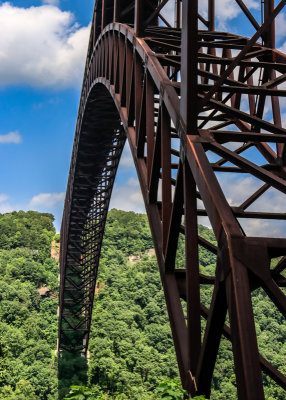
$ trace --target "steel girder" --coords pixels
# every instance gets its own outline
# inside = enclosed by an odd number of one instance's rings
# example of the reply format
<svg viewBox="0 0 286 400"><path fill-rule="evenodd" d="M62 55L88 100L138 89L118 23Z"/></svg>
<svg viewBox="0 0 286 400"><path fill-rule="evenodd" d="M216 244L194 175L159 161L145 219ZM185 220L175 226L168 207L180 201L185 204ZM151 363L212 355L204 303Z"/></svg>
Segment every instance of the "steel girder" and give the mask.
<svg viewBox="0 0 286 400"><path fill-rule="evenodd" d="M229 33L215 31L215 2L209 0L207 18L199 13L197 1L176 1L175 20L173 27L160 13L167 1L137 0L98 0L95 6L64 211L61 238L61 264L59 338L59 349L86 354L88 344L95 285L105 221L115 175L126 135L130 146L137 171L153 238L173 335L182 384L192 394L210 394L212 376L222 335L231 340L239 399L264 399L261 370L286 390L286 377L268 361L259 354L250 292L261 287L285 318L286 311L285 284L286 238L270 236L267 231L256 237L248 235L243 221L285 221L286 215L281 208L273 212L266 201L261 201L266 194L274 192L284 197L286 190L286 131L283 126L278 99L285 98L286 56L275 49L274 20L285 4L283 0L274 9L274 1L264 0L264 22L261 27L241 0L236 1L256 31L251 39ZM225 175L231 175L238 186L245 175L252 185L239 204L232 205L223 181ZM201 246L217 256L216 276L201 275L199 268L199 250ZM216 246L198 235L198 217L207 217L216 238ZM176 269L176 255L179 234L185 237L185 269ZM213 285L212 301L208 308L200 302L200 286ZM201 317L206 318L206 328L202 336ZM183 312L182 299L187 303L187 316ZM198 29L198 20L206 26L206 30ZM166 26L158 24L160 18Z"/></svg>

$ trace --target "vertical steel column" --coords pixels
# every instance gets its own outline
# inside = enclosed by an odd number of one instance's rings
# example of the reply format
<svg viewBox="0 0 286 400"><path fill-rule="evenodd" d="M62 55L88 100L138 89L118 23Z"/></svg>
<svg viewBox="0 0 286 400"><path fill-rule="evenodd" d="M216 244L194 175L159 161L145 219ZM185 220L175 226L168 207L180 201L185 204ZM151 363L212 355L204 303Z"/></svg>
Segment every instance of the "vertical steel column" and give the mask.
<svg viewBox="0 0 286 400"><path fill-rule="evenodd" d="M210 31L214 31L215 29L215 0L208 0L208 30Z"/></svg>
<svg viewBox="0 0 286 400"><path fill-rule="evenodd" d="M146 129L147 151L147 165L148 181L148 185L150 185L152 171L154 151L154 145L155 141L154 134L154 88L153 83L148 72L147 72L145 77L146 81L145 86L146 84Z"/></svg>
<svg viewBox="0 0 286 400"><path fill-rule="evenodd" d="M182 52L181 61L181 79L184 83L181 87L181 99L180 106L182 122L185 126L185 130L186 134L197 134L197 119L198 109L197 104L198 100L197 95L197 81L198 47L198 0L183 0L182 9L182 39L181 48Z"/></svg>
<svg viewBox="0 0 286 400"><path fill-rule="evenodd" d="M93 29L92 33L93 31L92 40L92 48L94 48L96 41L96 11L94 11L93 20L92 27L93 25Z"/></svg>
<svg viewBox="0 0 286 400"><path fill-rule="evenodd" d="M137 37L139 37L143 35L144 29L144 5L146 8L146 4L145 0L135 0L135 10L134 27L135 33Z"/></svg>
<svg viewBox="0 0 286 400"><path fill-rule="evenodd" d="M236 379L239 399L248 400L264 400L264 395L261 368L259 362L259 356L251 298L251 294L249 282L249 277L247 269L247 260L243 263L238 261L238 257L234 255L235 241L233 238L232 242L225 243L225 250L222 248L223 260L223 268L230 264L231 273L226 278L226 293L231 332L232 345L236 375Z"/></svg>
<svg viewBox="0 0 286 400"><path fill-rule="evenodd" d="M175 28L181 28L181 20L182 16L181 9L181 0L175 0L175 5L174 24Z"/></svg>
<svg viewBox="0 0 286 400"><path fill-rule="evenodd" d="M119 6L120 0L114 0L114 14L113 21L114 23L119 22L120 4Z"/></svg>
<svg viewBox="0 0 286 400"><path fill-rule="evenodd" d="M266 29L264 34L264 38L265 44L266 47L275 48L275 18L271 23ZM268 20L267 19L272 13L274 9L274 0L264 0L264 21Z"/></svg>
<svg viewBox="0 0 286 400"><path fill-rule="evenodd" d="M165 252L168 238L169 224L172 206L171 166L171 150L170 119L169 115L164 104L161 107L161 155L162 177L162 228L163 250Z"/></svg>
<svg viewBox="0 0 286 400"><path fill-rule="evenodd" d="M102 11L101 26L101 30L103 30L106 24L106 8L107 0L102 0Z"/></svg>
<svg viewBox="0 0 286 400"><path fill-rule="evenodd" d="M191 171L187 162L185 162L184 169L184 198L185 220L185 238L186 260L186 283L188 324L187 322L188 338L188 391L195 395L196 388L193 386L199 358L201 344L200 327L200 288L199 281L197 244L196 205L196 186ZM198 113L197 102L197 96L198 42L198 0L183 0L182 5L181 67L181 79L184 83L181 87L181 100L180 104L181 118L181 122L184 127L184 133L193 135L197 133L197 117Z"/></svg>
<svg viewBox="0 0 286 400"><path fill-rule="evenodd" d="M200 286L199 265L198 242L197 210L196 189L196 184L193 177L188 163L184 163L184 202L185 224L185 242L186 264L186 284L187 306L187 318L188 340L188 359L189 363L188 368L191 374L191 379L195 378L199 360L201 348L201 327L200 304ZM191 388L191 394L193 391L191 386Z"/></svg>

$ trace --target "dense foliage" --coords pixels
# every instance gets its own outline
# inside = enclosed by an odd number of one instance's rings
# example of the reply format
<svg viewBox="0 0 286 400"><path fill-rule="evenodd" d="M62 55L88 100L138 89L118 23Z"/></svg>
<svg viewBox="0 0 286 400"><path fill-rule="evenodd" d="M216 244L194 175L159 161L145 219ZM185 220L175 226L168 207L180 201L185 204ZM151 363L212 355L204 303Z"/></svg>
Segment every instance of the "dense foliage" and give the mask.
<svg viewBox="0 0 286 400"><path fill-rule="evenodd" d="M55 234L52 215L34 212L28 212L19 211L0 216L0 374L0 400L55 400L57 396L57 376L53 361L53 355L56 347L57 327L57 300L50 297L41 297L37 289L47 286L52 292L57 290L58 264L50 258L51 242Z"/></svg>
<svg viewBox="0 0 286 400"><path fill-rule="evenodd" d="M165 301L155 257L149 250L153 247L146 216L115 210L111 210L109 214L101 257L94 310L90 346L91 357L88 374L90 386L98 385L113 399L137 399L148 400L160 398L158 388L165 388L168 378L179 380L174 348L166 308ZM215 266L215 259L213 255L201 248L202 268L206 274L209 269L213 270ZM177 267L184 267L184 240L181 236L177 260ZM214 237L209 229L200 226L200 234L215 244ZM177 386L171 387L175 381L171 380L169 386L170 392L177 392L183 398L182 394ZM165 385L161 386L164 379ZM133 258L129 255L138 256Z"/></svg>
<svg viewBox="0 0 286 400"><path fill-rule="evenodd" d="M149 399L149 396L163 379L170 378L178 378L178 373L172 339L166 311L165 302L155 258L150 258L145 252L153 246L149 236L139 233L147 230L147 221L145 216L132 213L125 213L112 210L109 217L101 259L97 295L95 300L94 317L90 345L91 358L89 366L89 384L98 384L117 399ZM125 255L140 255L140 260L131 262ZM120 235L115 235L116 227L120 227ZM130 235L129 227L133 228Z"/></svg>
<svg viewBox="0 0 286 400"><path fill-rule="evenodd" d="M146 216L112 210L109 214L99 272L97 294L95 299L94 316L90 345L91 358L89 366L89 385L99 384L113 399L152 399L155 388L166 378L179 378L163 293L155 258L149 256L147 250L152 247ZM252 297L257 328L259 349L262 355L276 366L281 372L286 373L286 328L282 315L275 309L265 293L261 289L254 291ZM231 343L222 337L217 363L215 367L213 382L212 399L221 400L235 400L237 396ZM216 264L215 255L200 247L200 269L203 274L214 275ZM285 392L268 378L264 376L266 400L285 400ZM206 306L210 305L213 287L208 285L201 285L201 300ZM184 267L184 237L180 235L176 267L180 268ZM199 235L216 245L212 231L204 226L199 226ZM132 254L139 256L137 261L131 263L127 256ZM205 330L205 322L202 318L202 329Z"/></svg>
<svg viewBox="0 0 286 400"><path fill-rule="evenodd" d="M4 249L9 250L19 248L26 248L37 254L36 261L45 261L45 259L50 257L51 239L55 234L55 229L53 225L54 217L50 214L31 211L26 212L20 211L0 215L0 249Z"/></svg>
<svg viewBox="0 0 286 400"><path fill-rule="evenodd" d="M152 397L153 400L184 400L187 396L187 391L183 390L180 383L173 379L168 379L160 383L155 391ZM64 398L63 400L104 400L108 399L107 395L102 392L96 385L92 389L82 386L71 386L70 391ZM193 399L200 400L208 400L203 396L197 396Z"/></svg>
<svg viewBox="0 0 286 400"><path fill-rule="evenodd" d="M174 379L179 380L178 372L162 288L154 254L151 250L153 246L146 216L112 209L108 217L96 290L90 346L90 357L87 384L91 389L75 388L68 398L94 398L98 400L157 400L169 395L171 400L182 395L180 386L173 383ZM53 226L53 217L49 214L19 211L0 216L0 400L56 400L58 396L58 385L54 357L57 333L56 296L58 281L58 266L56 261L50 257L51 240L58 242ZM281 372L286 373L286 327L279 312L275 310L263 291L259 289L253 292L253 303L257 326L259 348L263 356L274 364ZM227 339L222 339L213 381L212 400L233 400L237 398L231 346ZM215 257L205 249L200 249L200 269L203 274L212 275L215 269ZM285 392L264 376L266 400L285 400ZM83 385L79 372L79 361L75 362L66 358L72 377L72 385ZM201 300L207 307L211 302L212 286L201 285ZM181 269L184 264L184 239L181 235L176 265ZM215 244L214 236L207 227L199 226L200 235ZM47 287L55 294L51 297L40 296L39 288ZM204 320L201 327L205 329Z"/></svg>

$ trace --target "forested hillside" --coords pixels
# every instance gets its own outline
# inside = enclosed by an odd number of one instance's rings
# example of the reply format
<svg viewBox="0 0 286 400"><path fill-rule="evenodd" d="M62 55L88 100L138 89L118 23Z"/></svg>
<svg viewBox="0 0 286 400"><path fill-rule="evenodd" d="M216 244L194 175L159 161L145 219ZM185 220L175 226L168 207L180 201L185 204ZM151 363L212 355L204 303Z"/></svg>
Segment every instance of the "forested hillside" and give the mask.
<svg viewBox="0 0 286 400"><path fill-rule="evenodd" d="M50 257L51 247L51 242L55 234L52 215L30 211L26 213L21 211L0 215L0 358L0 400L53 400L57 398L57 370L53 360L57 335L57 304L58 266L56 261ZM46 288L50 289L54 296L40 295Z"/></svg>
<svg viewBox="0 0 286 400"><path fill-rule="evenodd" d="M109 393L111 399L153 399L152 393L161 381L167 378L178 378L178 372L164 298L155 257L150 256L149 250L152 246L146 216L112 210L109 214L101 257L90 344L91 359L89 366L89 385L99 384L104 391ZM253 294L253 301L260 350L262 355L276 366L281 372L286 373L286 328L285 321L280 313L273 309L273 305L262 290L256 290ZM213 381L212 399L221 400L236 400L237 396L231 346L230 342L222 338L220 350ZM207 275L214 275L216 259L213 254L202 248L200 248L200 271ZM285 400L286 393L264 375L266 400ZM211 303L212 287L201 284L201 301L207 306ZM182 269L184 261L184 237L180 237L176 266ZM211 230L203 226L199 226L199 234L203 237L215 244L215 239ZM203 330L206 325L202 319Z"/></svg>
<svg viewBox="0 0 286 400"><path fill-rule="evenodd" d="M178 372L164 298L146 216L117 210L110 210L107 222L96 290L90 346L90 360L88 370L88 386L98 393L98 399L115 400L153 400L161 398L153 393L165 378L178 378ZM54 357L57 333L57 302L58 266L56 261L50 257L52 240L55 235L52 215L33 212L26 213L21 211L0 216L0 400L58 400L57 374ZM286 327L280 314L274 310L263 291L258 290L253 293L253 300L259 337L259 346L263 356L273 363L281 372L286 373ZM223 338L215 372L212 398L218 400L233 400L237 398L231 348L229 342ZM215 257L201 248L200 259L201 269L204 274L213 274L215 267ZM267 400L285 400L285 393L264 377ZM202 286L201 301L208 306L211 296L211 287ZM181 236L177 261L178 268L183 266L184 242ZM215 243L214 237L209 229L199 226L200 235ZM75 366L74 384L80 384Z"/></svg>
<svg viewBox="0 0 286 400"><path fill-rule="evenodd" d="M148 250L153 247L150 235L146 216L112 210L109 214L101 260L91 337L90 344L91 358L89 368L89 375L90 383L99 385L117 399L149 399L151 394L161 381L167 378L179 378L169 324L167 317L164 296L161 287L158 269L156 265L155 257L148 255Z"/></svg>

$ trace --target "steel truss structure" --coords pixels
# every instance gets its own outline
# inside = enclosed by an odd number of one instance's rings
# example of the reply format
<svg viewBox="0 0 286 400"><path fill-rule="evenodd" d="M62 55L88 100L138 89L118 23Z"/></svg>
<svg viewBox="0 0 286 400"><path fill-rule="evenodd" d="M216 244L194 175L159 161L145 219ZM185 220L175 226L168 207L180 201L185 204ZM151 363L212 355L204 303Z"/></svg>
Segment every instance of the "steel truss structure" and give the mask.
<svg viewBox="0 0 286 400"><path fill-rule="evenodd" d="M208 0L206 10L199 11L198 0L175 0L174 24L167 21L161 11L169 0L97 0L94 12L62 223L59 337L59 350L85 354L87 350L99 257L110 197L117 168L126 136L129 143L138 175L152 234L167 305L182 383L191 395L199 394L210 395L212 376L222 335L231 340L239 399L244 400L264 399L262 371L286 390L286 377L268 361L259 354L250 292L261 287L284 317L286 310L285 286L286 238L273 236L268 230L256 238L246 233L251 223L268 220L285 221L286 215L281 209L273 210L265 199L274 193L281 198L286 192L286 130L283 126L279 103L286 97L286 56L275 49L275 19L286 3L282 0L275 7L274 0L264 0L263 20L260 25L242 0L234 0L243 12L254 32L251 38L215 30L215 0ZM217 256L216 276L201 275L199 268L199 252L200 246ZM217 246L198 235L198 217L207 217L215 235ZM223 181L228 175L241 192L241 200L238 205L231 202ZM176 253L180 234L185 238L185 269L176 268ZM200 285L213 285L212 303L207 308L200 300ZM238 188L244 177L252 184L247 193ZM202 336L201 317L206 318L206 328ZM182 300L186 302L187 316L183 312Z"/></svg>

